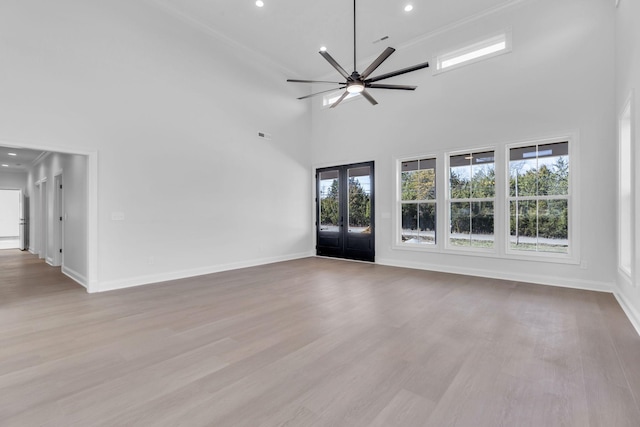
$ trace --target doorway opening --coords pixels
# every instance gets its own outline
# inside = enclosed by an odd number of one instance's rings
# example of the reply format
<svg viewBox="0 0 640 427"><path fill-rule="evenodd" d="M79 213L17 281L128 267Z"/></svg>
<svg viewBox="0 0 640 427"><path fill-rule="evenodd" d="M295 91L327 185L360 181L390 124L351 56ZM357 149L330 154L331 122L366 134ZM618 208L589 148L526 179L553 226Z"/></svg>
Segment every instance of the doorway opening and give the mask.
<svg viewBox="0 0 640 427"><path fill-rule="evenodd" d="M316 169L316 251L317 255L343 258L373 262L375 258L375 238L374 215L375 198L374 185L374 162L361 163Z"/></svg>
<svg viewBox="0 0 640 427"><path fill-rule="evenodd" d="M25 202L25 227L26 247L29 251L53 266L61 267L61 272L86 288L88 292L98 292L98 242L97 238L98 220L97 208L98 192L97 177L98 155L96 151L51 146L21 142L16 144L6 141L0 141L0 146L17 155L17 160L22 156L26 161L10 163L11 168L21 169L26 176L24 186ZM5 175L3 186L13 185ZM36 152L37 156L30 156Z"/></svg>

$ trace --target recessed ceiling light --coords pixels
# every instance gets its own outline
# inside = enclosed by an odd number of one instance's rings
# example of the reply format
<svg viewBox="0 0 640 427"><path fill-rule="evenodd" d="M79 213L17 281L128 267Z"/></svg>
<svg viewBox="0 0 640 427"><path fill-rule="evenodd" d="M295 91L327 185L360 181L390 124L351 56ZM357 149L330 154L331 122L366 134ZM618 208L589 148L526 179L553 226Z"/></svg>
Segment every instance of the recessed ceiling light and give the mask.
<svg viewBox="0 0 640 427"><path fill-rule="evenodd" d="M405 6L404 9L405 12L409 12L413 10L413 6L410 4L409 4Z"/></svg>
<svg viewBox="0 0 640 427"><path fill-rule="evenodd" d="M17 154L15 153L9 152L8 155L11 156L17 156Z"/></svg>
<svg viewBox="0 0 640 427"><path fill-rule="evenodd" d="M2 164L2 167L9 167L9 165L7 164Z"/></svg>
<svg viewBox="0 0 640 427"><path fill-rule="evenodd" d="M264 2L261 0L257 0L255 3L257 7L261 7L260 8L264 6Z"/></svg>
<svg viewBox="0 0 640 427"><path fill-rule="evenodd" d="M327 50L326 46L321 46L320 49L320 51L324 51L323 52Z"/></svg>

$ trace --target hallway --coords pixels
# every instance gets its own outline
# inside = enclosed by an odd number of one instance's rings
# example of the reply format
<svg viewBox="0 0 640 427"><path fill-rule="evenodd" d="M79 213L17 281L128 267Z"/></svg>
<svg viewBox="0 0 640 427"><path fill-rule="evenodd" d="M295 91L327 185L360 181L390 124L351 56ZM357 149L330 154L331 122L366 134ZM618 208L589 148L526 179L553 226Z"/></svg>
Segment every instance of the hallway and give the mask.
<svg viewBox="0 0 640 427"><path fill-rule="evenodd" d="M39 299L51 296L53 294L75 294L86 295L86 290L80 285L61 273L60 267L53 267L49 265L42 259L26 251L21 251L17 249L5 249L0 251L0 307L13 303L27 306Z"/></svg>

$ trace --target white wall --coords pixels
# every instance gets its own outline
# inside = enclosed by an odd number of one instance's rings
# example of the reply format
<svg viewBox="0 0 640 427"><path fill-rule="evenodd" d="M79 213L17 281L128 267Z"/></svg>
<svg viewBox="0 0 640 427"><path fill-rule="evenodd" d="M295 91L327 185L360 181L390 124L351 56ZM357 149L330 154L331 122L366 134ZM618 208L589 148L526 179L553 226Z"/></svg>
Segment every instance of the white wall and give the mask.
<svg viewBox="0 0 640 427"><path fill-rule="evenodd" d="M230 46L164 12L150 3L119 0L104 2L30 0L5 4L0 19L0 54L3 58L0 74L0 139L27 146L65 147L65 151L98 151L97 278L89 290L104 290L311 254L309 151L310 119L307 106L295 99L296 90L285 83L285 75L266 66L246 51ZM259 131L273 134L271 142L256 138ZM111 220L113 214L123 214L124 220Z"/></svg>
<svg viewBox="0 0 640 427"><path fill-rule="evenodd" d="M51 153L29 171L28 180L28 191L31 196L29 222L30 250L34 251L34 244L38 244L37 240L40 236L36 231L37 209L40 209L36 183L46 179L47 201L47 226L46 247L44 257L49 263L54 263L56 252L61 248L56 245L55 226L59 217L56 213L55 207L56 190L54 184L56 175L62 174L63 182L63 196L64 240L62 244L64 251L64 261L61 271L87 287L87 252L88 248L87 211L88 203L87 180L87 156L56 153Z"/></svg>
<svg viewBox="0 0 640 427"><path fill-rule="evenodd" d="M633 90L632 109L632 136L632 171L635 171L635 184L632 189L632 194L635 194L635 214L632 220L632 229L635 228L635 263L632 267L632 281L627 280L622 273L618 273L618 299L640 333L640 191L640 173L637 172L637 168L640 163L640 149L638 143L638 137L640 126L640 111L638 111L638 91L640 91L640 28L637 17L640 16L640 5L637 1L629 0L620 0L616 15L616 98L615 111L617 115L621 114L625 104Z"/></svg>
<svg viewBox="0 0 640 427"><path fill-rule="evenodd" d="M0 190L0 241L3 238L16 238L19 234L19 221L20 217L19 213L20 199L20 194L18 190Z"/></svg>
<svg viewBox="0 0 640 427"><path fill-rule="evenodd" d="M319 166L369 160L376 161L376 222L377 226L376 259L382 263L605 290L611 290L615 281L615 193L611 189L615 188L614 77L614 8L612 3L599 0L523 1L499 12L433 35L414 45L399 49L378 72L383 73L431 59L434 54L510 27L513 34L513 52L433 77L432 70L414 72L385 82L418 85L416 92L370 91L380 103L373 107L363 100L349 102L332 110L320 108L316 101L313 111L313 165ZM394 158L423 154L442 154L449 150L494 146L501 152L506 143L564 134L568 132L578 133L578 156L570 161L580 169L579 194L581 202L575 207L580 212L579 247L582 265L513 260L443 253L405 251L392 249L395 171Z"/></svg>
<svg viewBox="0 0 640 427"><path fill-rule="evenodd" d="M26 195L27 177L27 173L20 171L0 171L0 200L0 229L0 238L5 237L5 239L0 239L0 248L7 249L19 248L20 244L19 239L15 238L9 239L7 238L18 236L19 232L19 203L17 192L6 192L1 190L22 190ZM16 202L18 205L14 209Z"/></svg>
<svg viewBox="0 0 640 427"><path fill-rule="evenodd" d="M27 172L6 172L0 171L0 189L9 189L26 190L27 184Z"/></svg>

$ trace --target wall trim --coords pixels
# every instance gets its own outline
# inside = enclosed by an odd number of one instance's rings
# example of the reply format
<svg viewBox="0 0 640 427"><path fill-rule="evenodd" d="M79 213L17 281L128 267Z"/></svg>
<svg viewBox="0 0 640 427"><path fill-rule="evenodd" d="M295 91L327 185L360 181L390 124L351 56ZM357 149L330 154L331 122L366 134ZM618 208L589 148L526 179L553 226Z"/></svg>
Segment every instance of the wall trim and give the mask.
<svg viewBox="0 0 640 427"><path fill-rule="evenodd" d="M43 162L51 153L50 151L43 151L38 157L31 162L30 166L31 168Z"/></svg>
<svg viewBox="0 0 640 427"><path fill-rule="evenodd" d="M86 277L82 275L74 270L63 265L61 268L61 272L65 275L73 280L85 288L88 288L87 283Z"/></svg>
<svg viewBox="0 0 640 427"><path fill-rule="evenodd" d="M613 292L616 299L638 334L640 336L640 314L629 302L627 298L623 293L619 292Z"/></svg>
<svg viewBox="0 0 640 427"><path fill-rule="evenodd" d="M375 263L390 266L432 271L481 277L551 286L609 293L613 293L614 287L614 283L577 279L571 279L538 275L498 272L498 271L468 268L457 266L447 266L432 264L409 262L390 259L378 258Z"/></svg>
<svg viewBox="0 0 640 427"><path fill-rule="evenodd" d="M0 249L19 249L20 243L20 242L19 238L3 238L0 242ZM9 236L12 237L14 236Z"/></svg>
<svg viewBox="0 0 640 427"><path fill-rule="evenodd" d="M139 276L125 279L100 282L97 286L88 289L88 293L99 292L103 292L165 282L221 272L281 262L310 257L314 256L314 252L304 252L280 256L256 259L225 264L213 265L210 266L151 275Z"/></svg>

